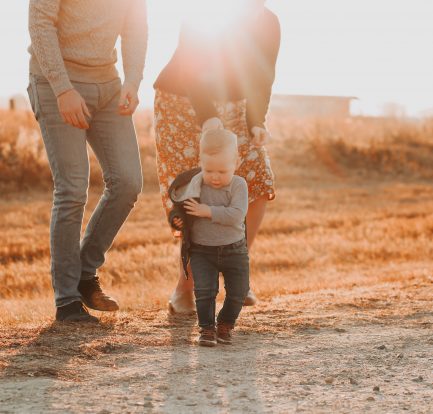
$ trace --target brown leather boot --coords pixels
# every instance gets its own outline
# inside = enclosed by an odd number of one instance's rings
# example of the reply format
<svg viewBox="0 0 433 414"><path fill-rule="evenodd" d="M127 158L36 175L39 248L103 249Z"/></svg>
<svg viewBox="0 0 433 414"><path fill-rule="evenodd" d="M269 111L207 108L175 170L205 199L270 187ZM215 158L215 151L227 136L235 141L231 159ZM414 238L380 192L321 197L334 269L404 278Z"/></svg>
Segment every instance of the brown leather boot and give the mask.
<svg viewBox="0 0 433 414"><path fill-rule="evenodd" d="M216 335L217 339L216 337L218 343L225 344L229 345L232 344L232 337L231 332L234 327L233 325L228 323L222 322L218 322L217 326Z"/></svg>
<svg viewBox="0 0 433 414"><path fill-rule="evenodd" d="M116 311L120 308L116 300L105 294L102 290L99 282L99 278L97 276L89 280L80 280L78 287L78 291L81 293L83 302L87 307L95 310L104 311Z"/></svg>
<svg viewBox="0 0 433 414"><path fill-rule="evenodd" d="M200 331L200 335L198 340L198 344L201 346L210 347L215 347L217 344L215 331L215 327L209 327L205 328L201 328Z"/></svg>
<svg viewBox="0 0 433 414"><path fill-rule="evenodd" d="M76 301L72 303L58 308L57 307L56 317L56 321L61 322L75 322L86 323L90 322L93 323L97 323L100 321L96 317L92 316L83 305L81 301Z"/></svg>

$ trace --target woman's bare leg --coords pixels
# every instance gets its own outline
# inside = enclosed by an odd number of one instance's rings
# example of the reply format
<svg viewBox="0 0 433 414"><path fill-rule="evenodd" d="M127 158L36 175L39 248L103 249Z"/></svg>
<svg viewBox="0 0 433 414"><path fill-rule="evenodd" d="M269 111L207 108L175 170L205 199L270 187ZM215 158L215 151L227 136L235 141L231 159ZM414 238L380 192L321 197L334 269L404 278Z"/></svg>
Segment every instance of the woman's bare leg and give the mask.
<svg viewBox="0 0 433 414"><path fill-rule="evenodd" d="M246 217L247 229L247 238L248 250L251 251L251 248L258 232L264 217L266 209L267 202L267 197L265 196L255 200L249 204L248 212ZM245 299L244 306L252 306L258 301L253 291L250 289Z"/></svg>
<svg viewBox="0 0 433 414"><path fill-rule="evenodd" d="M249 204L248 212L246 217L247 229L247 241L249 250L251 250L252 245L258 232L264 217L266 209L267 202L267 195L257 199Z"/></svg>
<svg viewBox="0 0 433 414"><path fill-rule="evenodd" d="M190 313L194 311L195 307L193 291L193 280L191 275L187 280L184 275L182 265L180 261L179 270L180 272L177 286L171 296L169 304L169 308L172 313ZM267 197L265 196L250 203L246 219L247 225L247 240L249 251L253 243L258 232L266 211ZM250 289L244 305L250 306L255 304L257 300L253 292ZM190 275L192 271L188 268Z"/></svg>
<svg viewBox="0 0 433 414"><path fill-rule="evenodd" d="M185 278L184 273L182 262L183 261L179 260L179 276L177 285L170 298L169 303L169 310L171 314L180 313L190 313L195 312L195 304L193 292L193 280L190 265L188 265L188 271L189 275L188 279Z"/></svg>

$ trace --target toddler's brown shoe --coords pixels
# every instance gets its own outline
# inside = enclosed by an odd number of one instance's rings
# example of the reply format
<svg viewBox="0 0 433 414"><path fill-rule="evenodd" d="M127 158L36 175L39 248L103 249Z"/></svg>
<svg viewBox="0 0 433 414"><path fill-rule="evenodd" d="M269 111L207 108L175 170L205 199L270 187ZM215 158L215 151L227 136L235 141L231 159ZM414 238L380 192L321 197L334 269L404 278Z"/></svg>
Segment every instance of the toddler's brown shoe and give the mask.
<svg viewBox="0 0 433 414"><path fill-rule="evenodd" d="M223 344L232 344L232 337L231 332L233 328L234 328L232 324L221 322L217 324L217 333L216 331L217 342Z"/></svg>
<svg viewBox="0 0 433 414"><path fill-rule="evenodd" d="M201 328L200 331L200 336L198 340L198 344L201 346L210 347L215 347L217 344L215 328L213 327L210 327L206 328Z"/></svg>

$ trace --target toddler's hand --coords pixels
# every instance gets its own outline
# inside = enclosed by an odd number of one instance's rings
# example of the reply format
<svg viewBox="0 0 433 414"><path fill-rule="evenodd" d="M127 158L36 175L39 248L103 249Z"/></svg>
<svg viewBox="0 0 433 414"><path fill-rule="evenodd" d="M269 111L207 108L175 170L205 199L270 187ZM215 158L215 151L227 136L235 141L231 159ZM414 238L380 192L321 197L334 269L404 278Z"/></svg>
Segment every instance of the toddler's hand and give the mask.
<svg viewBox="0 0 433 414"><path fill-rule="evenodd" d="M186 210L187 214L199 217L207 218L211 218L211 210L209 206L205 204L201 204L197 202L197 201L193 199L189 199L184 202L184 206Z"/></svg>
<svg viewBox="0 0 433 414"><path fill-rule="evenodd" d="M175 226L176 230L182 230L183 228L183 220L181 218L177 217L176 216L173 220L174 228Z"/></svg>
<svg viewBox="0 0 433 414"><path fill-rule="evenodd" d="M251 129L251 131L253 136L252 139L252 144L256 147L260 147L265 145L270 141L271 137L270 133L265 129L261 127L256 126Z"/></svg>

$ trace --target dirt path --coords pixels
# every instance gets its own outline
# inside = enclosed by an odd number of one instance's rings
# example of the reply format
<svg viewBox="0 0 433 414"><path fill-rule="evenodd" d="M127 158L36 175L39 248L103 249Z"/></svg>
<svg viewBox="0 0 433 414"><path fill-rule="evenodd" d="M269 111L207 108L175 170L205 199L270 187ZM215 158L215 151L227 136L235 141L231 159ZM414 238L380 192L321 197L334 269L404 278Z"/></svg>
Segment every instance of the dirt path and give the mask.
<svg viewBox="0 0 433 414"><path fill-rule="evenodd" d="M204 349L193 345L197 333L194 318L170 319L163 310L120 314L114 319L104 319L100 327L81 328L66 326L23 327L15 332L3 330L0 357L2 376L0 383L0 413L129 413L265 413L324 412L377 413L402 412L429 413L433 411L433 315L431 301L433 290L432 278L420 277L405 283L393 283L350 290L326 291L281 297L244 312L237 332L235 345Z"/></svg>

